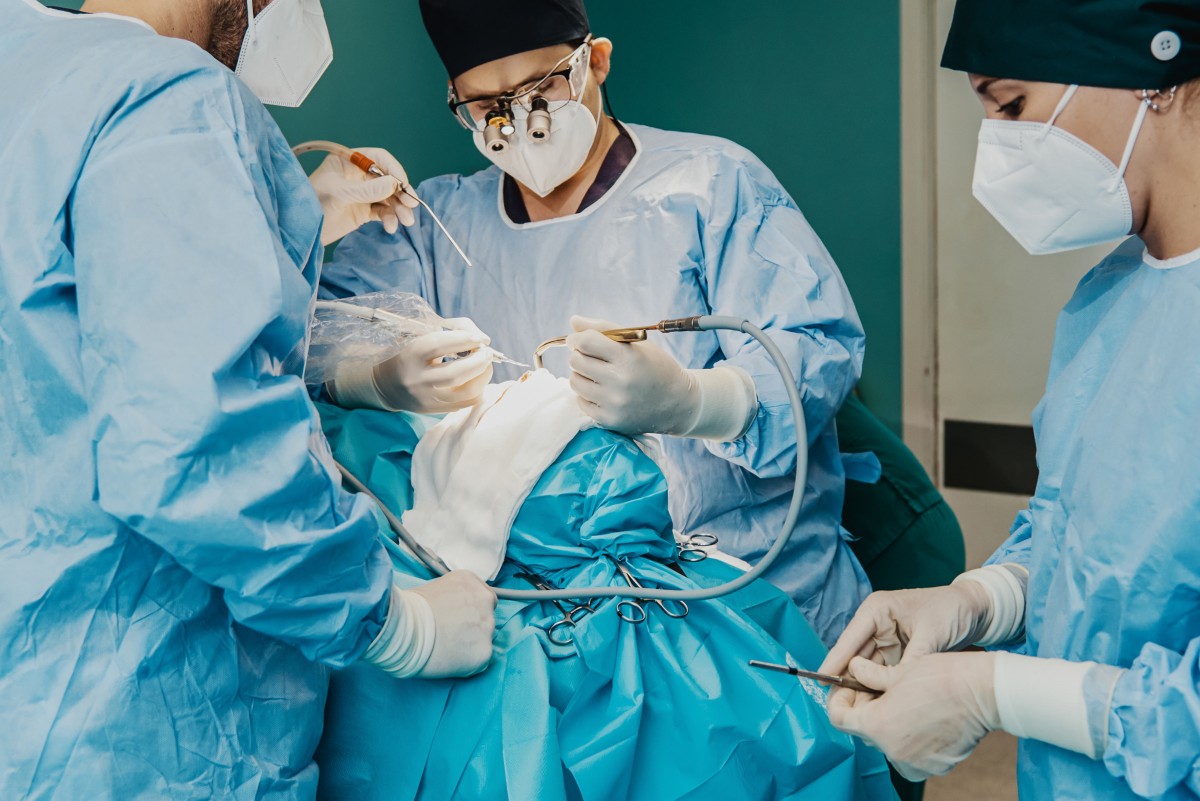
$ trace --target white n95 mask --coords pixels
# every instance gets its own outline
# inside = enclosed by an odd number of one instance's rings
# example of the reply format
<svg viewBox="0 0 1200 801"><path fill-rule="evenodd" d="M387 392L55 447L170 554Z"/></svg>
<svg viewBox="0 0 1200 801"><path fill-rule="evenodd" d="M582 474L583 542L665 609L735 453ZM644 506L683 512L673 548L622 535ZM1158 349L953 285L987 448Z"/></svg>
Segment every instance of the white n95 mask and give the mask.
<svg viewBox="0 0 1200 801"><path fill-rule="evenodd" d="M1041 255L1082 248L1122 238L1130 233L1133 225L1131 201L1124 176L1149 107L1148 101L1140 106L1120 166L1115 165L1099 151L1054 124L1079 86L1069 86L1052 117L1047 123L985 120L980 131L972 194L1030 254Z"/></svg>
<svg viewBox="0 0 1200 801"><path fill-rule="evenodd" d="M253 13L253 0L247 0L249 22L235 72L264 104L296 108L303 102L333 59L332 46L320 0L273 0L256 18Z"/></svg>
<svg viewBox="0 0 1200 801"><path fill-rule="evenodd" d="M475 132L474 137L476 148L506 173L541 197L545 197L570 178L583 166L592 148L598 128L597 120L585 105L573 99L552 113L552 133L547 141L530 140L527 131L528 110L520 105L514 105L513 110L515 132L511 136L507 147L496 153L486 146L483 132Z"/></svg>

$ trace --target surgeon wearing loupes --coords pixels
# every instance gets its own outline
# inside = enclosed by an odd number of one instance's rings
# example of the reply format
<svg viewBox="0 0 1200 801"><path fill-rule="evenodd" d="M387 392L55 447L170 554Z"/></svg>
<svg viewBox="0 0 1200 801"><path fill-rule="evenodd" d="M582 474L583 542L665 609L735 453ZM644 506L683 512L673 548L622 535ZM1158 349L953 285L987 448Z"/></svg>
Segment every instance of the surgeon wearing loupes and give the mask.
<svg viewBox="0 0 1200 801"><path fill-rule="evenodd" d="M1021 799L1186 799L1200 793L1200 383L1200 4L1127 0L959 0L942 65L965 73L985 110L973 182L975 196L1031 254L1058 253L1130 237L1083 278L1059 318L1046 392L1034 415L1040 473L1037 491L990 562L944 588L876 594L867 600L821 669L849 673L877 693L834 690L828 706L834 724L877 745L911 779L944 773L966 757L988 731L1002 729L1020 737L1019 786ZM975 644L990 652L950 653Z"/></svg>
<svg viewBox="0 0 1200 801"><path fill-rule="evenodd" d="M761 325L785 353L801 390L808 429L809 471L803 514L787 549L766 578L790 594L826 642L832 644L870 588L839 524L845 480L832 418L860 378L864 332L842 276L820 239L771 171L749 151L727 140L621 122L605 110L603 87L617 64L613 42L593 34L581 0L530 0L478 3L461 0L422 0L422 19L448 74L448 106L464 138L493 163L487 170L426 180L417 190L472 257L470 266L422 209L414 225L393 233L371 224L344 239L323 275L323 290L336 297L400 288L424 295L444 318L469 318L506 355L532 354L542 341L568 333L569 356L547 356L547 367L569 377L582 409L602 426L627 434L663 434L675 529L716 535L724 549L753 562L774 542L790 502L797 459L796 434L782 381L764 351L748 336L734 332L681 334L634 344L615 343L598 330L703 314L733 315ZM425 371L445 368L398 361L344 370L331 385L338 404L350 407L438 411L418 390ZM516 378L514 367L496 365L497 378ZM671 80L664 74L653 77L669 93Z"/></svg>

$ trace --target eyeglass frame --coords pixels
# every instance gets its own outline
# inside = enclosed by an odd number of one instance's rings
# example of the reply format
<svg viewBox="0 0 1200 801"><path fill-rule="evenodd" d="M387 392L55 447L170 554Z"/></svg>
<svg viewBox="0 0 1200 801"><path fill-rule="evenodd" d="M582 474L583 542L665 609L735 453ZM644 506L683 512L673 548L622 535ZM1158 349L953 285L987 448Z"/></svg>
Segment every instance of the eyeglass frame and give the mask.
<svg viewBox="0 0 1200 801"><path fill-rule="evenodd" d="M451 113L463 128L472 132L484 131L485 122L481 121L473 125L468 124L459 111L462 107L480 102L491 101L497 109L508 109L534 92L538 88L554 77L562 75L569 83L574 70L582 66L586 67L590 56L590 50L594 40L593 35L589 33L581 44L554 65L547 74L526 84L529 88L518 92L460 100L452 80L448 92L447 104ZM579 57L585 63L572 65L562 70L563 64L567 64ZM572 91L571 101L578 100Z"/></svg>

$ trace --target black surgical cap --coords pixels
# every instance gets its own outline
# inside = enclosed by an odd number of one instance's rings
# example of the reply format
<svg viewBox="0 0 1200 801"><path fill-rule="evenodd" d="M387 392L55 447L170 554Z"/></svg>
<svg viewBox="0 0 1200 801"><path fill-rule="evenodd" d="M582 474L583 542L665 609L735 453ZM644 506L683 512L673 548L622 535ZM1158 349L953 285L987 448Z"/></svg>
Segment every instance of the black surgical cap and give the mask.
<svg viewBox="0 0 1200 801"><path fill-rule="evenodd" d="M958 0L941 66L991 77L1124 89L1163 89L1200 77L1200 0Z"/></svg>
<svg viewBox="0 0 1200 801"><path fill-rule="evenodd" d="M451 79L473 68L501 58L550 46L583 40L591 32L582 0L420 0L420 7L426 29Z"/></svg>

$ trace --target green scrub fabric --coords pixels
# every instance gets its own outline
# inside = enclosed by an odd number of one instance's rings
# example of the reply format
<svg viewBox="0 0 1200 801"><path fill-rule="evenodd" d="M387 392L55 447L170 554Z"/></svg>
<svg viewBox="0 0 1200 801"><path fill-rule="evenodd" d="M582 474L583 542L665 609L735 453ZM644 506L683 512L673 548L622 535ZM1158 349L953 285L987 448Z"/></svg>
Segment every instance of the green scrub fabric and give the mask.
<svg viewBox="0 0 1200 801"><path fill-rule="evenodd" d="M1195 2L1152 0L958 0L943 56L942 67L993 77L1110 88L1165 89L1200 77L1200 7Z"/></svg>
<svg viewBox="0 0 1200 801"><path fill-rule="evenodd" d="M855 471L849 467L842 524L856 538L850 543L876 591L944 586L965 570L965 545L962 531L956 517L920 463L900 438L875 417L856 396L851 396L837 416L839 441L846 454L872 453L879 459L881 474L876 481L857 480Z"/></svg>

